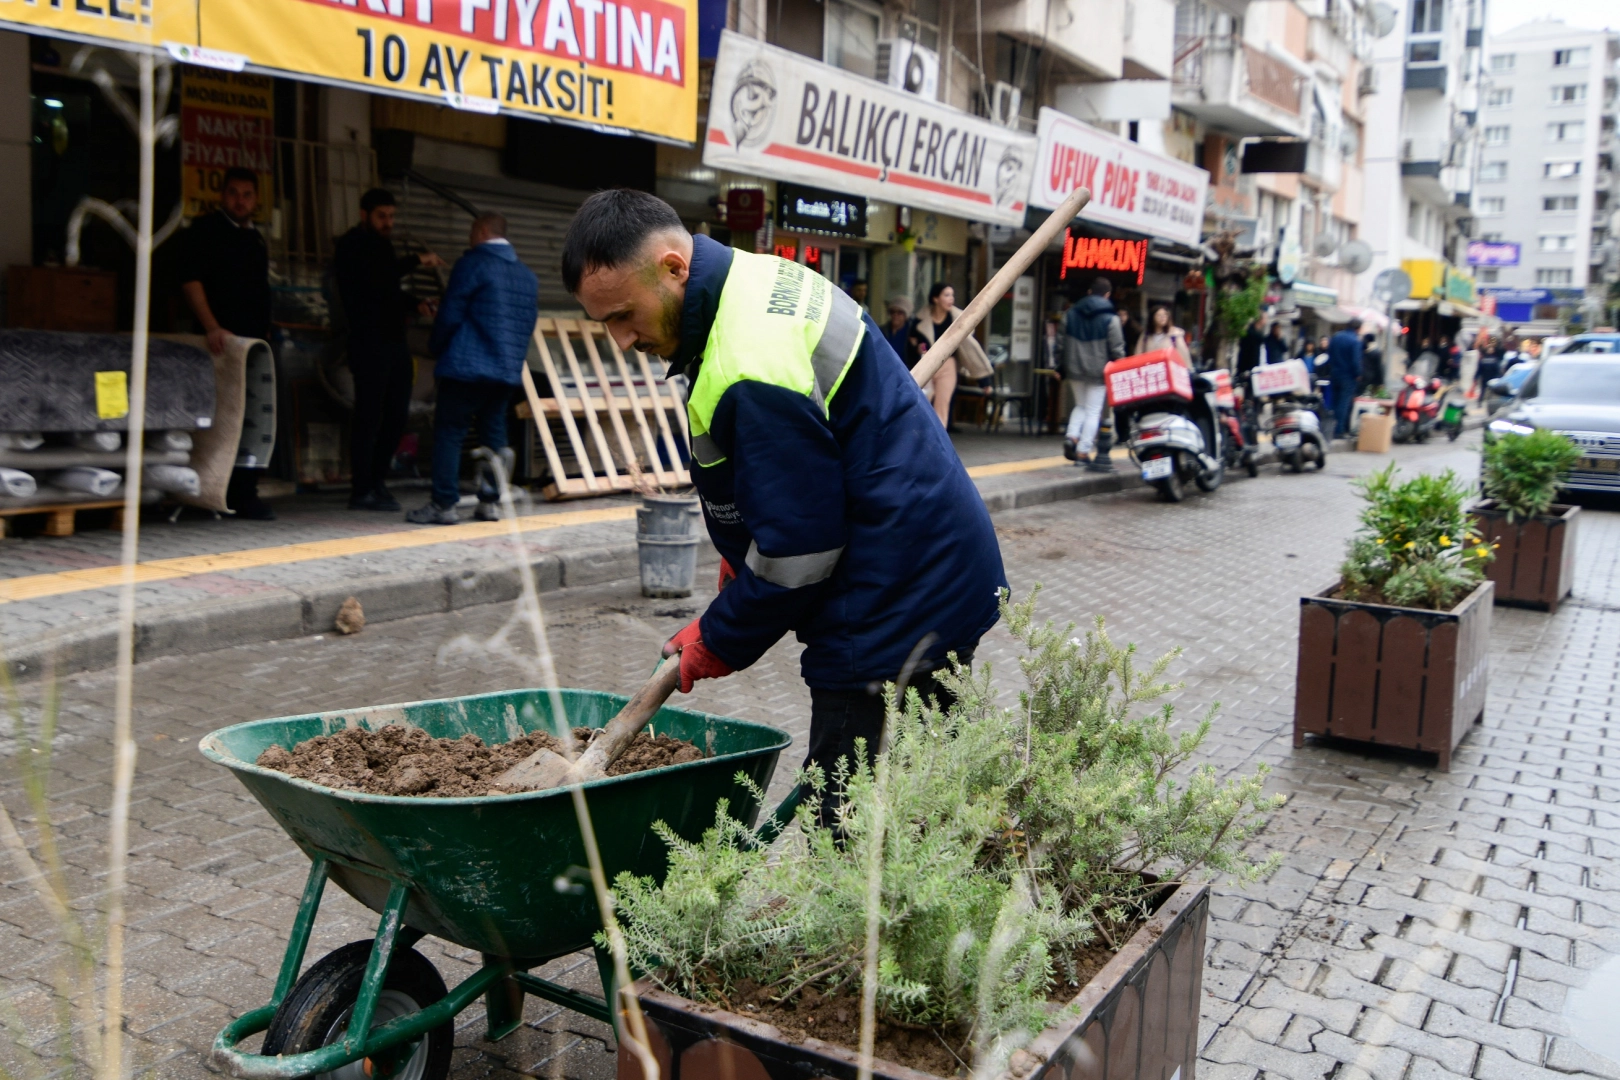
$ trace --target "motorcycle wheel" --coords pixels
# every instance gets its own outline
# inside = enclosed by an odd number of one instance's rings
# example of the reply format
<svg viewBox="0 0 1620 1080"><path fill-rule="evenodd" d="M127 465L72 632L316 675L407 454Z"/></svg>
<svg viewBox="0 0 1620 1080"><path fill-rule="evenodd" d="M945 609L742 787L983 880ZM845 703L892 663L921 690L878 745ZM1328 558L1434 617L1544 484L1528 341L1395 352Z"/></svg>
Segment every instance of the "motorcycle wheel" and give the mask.
<svg viewBox="0 0 1620 1080"><path fill-rule="evenodd" d="M1258 476L1259 470L1255 455L1253 453L1249 453L1244 456L1243 463L1246 473L1250 478L1254 478Z"/></svg>
<svg viewBox="0 0 1620 1080"><path fill-rule="evenodd" d="M1287 466L1291 472L1298 474L1302 472L1304 464L1302 451L1297 450L1290 453L1287 459Z"/></svg>
<svg viewBox="0 0 1620 1080"><path fill-rule="evenodd" d="M1209 470L1199 470L1195 475L1195 482L1200 490L1206 493L1211 493L1218 489L1224 479L1225 465L1224 460L1217 460L1215 467Z"/></svg>
<svg viewBox="0 0 1620 1080"><path fill-rule="evenodd" d="M1415 433L1416 425L1409 419L1397 419L1392 436L1394 442L1403 444L1411 441Z"/></svg>
<svg viewBox="0 0 1620 1080"><path fill-rule="evenodd" d="M1451 426L1448 430L1448 440L1454 442L1461 436L1463 428L1462 425L1459 423Z"/></svg>
<svg viewBox="0 0 1620 1080"><path fill-rule="evenodd" d="M1328 454L1326 446L1321 446L1314 457L1313 462L1318 472L1325 471L1326 463L1326 458Z"/></svg>
<svg viewBox="0 0 1620 1080"><path fill-rule="evenodd" d="M1179 472L1173 472L1169 477L1152 482L1163 502L1178 503L1184 499L1184 488Z"/></svg>

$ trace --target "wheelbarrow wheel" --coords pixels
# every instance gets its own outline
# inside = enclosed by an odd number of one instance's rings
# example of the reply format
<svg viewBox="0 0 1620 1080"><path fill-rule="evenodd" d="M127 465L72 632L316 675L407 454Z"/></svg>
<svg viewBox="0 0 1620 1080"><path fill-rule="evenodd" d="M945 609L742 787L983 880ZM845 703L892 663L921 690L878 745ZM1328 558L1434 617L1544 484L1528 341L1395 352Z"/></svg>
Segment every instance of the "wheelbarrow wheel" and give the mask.
<svg viewBox="0 0 1620 1080"><path fill-rule="evenodd" d="M360 940L335 950L310 967L289 992L270 1022L260 1052L264 1055L293 1054L315 1050L340 1040L346 1031L372 949L372 940ZM331 1080L444 1080L448 1076L454 1036L453 1022L445 1022L414 1044L398 1047L375 1059L362 1059L320 1075ZM432 963L413 949L396 950L372 1019L372 1028L430 1005L447 995L446 985Z"/></svg>

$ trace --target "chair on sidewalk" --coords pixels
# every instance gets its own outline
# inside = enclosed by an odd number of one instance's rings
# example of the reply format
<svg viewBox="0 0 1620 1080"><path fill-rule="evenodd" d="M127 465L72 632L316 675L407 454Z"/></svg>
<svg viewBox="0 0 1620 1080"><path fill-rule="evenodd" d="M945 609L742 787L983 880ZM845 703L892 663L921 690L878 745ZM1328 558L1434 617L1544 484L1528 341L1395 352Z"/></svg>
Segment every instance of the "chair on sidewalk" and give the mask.
<svg viewBox="0 0 1620 1080"><path fill-rule="evenodd" d="M1029 435L1034 408L1033 375L1030 388L1018 389L1011 382L1010 364L1004 362L995 369L993 385L991 391L991 408L987 428L998 431L1004 419L1008 403L1017 402L1021 435Z"/></svg>

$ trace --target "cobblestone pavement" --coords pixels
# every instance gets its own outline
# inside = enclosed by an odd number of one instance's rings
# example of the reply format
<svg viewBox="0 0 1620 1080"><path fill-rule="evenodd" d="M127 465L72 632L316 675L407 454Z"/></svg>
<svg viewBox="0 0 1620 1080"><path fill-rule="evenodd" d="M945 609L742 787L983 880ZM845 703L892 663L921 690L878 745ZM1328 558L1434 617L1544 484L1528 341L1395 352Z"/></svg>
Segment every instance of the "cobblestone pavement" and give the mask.
<svg viewBox="0 0 1620 1080"><path fill-rule="evenodd" d="M997 515L1014 590L1043 583L1041 612L1062 620L1104 615L1117 639L1136 641L1148 656L1180 645L1178 707L1187 718L1222 703L1206 757L1224 772L1271 765L1271 787L1290 796L1259 844L1286 853L1281 871L1250 890L1218 887L1205 978L1202 1080L1450 1080L1545 1080L1579 1074L1620 1080L1620 1064L1591 1051L1607 1035L1564 1018L1570 995L1620 949L1610 750L1620 750L1611 720L1620 652L1620 515L1597 509L1585 513L1575 598L1556 615L1496 609L1489 707L1445 775L1426 760L1290 744L1298 596L1330 582L1358 507L1346 481L1382 459L1337 454L1324 474L1272 475L1169 507L1141 489ZM157 1076L201 1077L206 1046L226 1020L266 1001L308 864L236 781L198 756L195 739L218 725L260 717L524 686L522 671L488 651L441 661L440 648L463 635L482 642L502 624L505 605L378 624L352 639L327 635L150 662L138 668L139 769L135 788L128 998L138 1066ZM621 691L643 679L658 643L695 614L704 601L644 601L626 584L548 594L545 605L564 684ZM107 672L62 679L63 711L54 762L53 821L73 893L91 906L100 887L111 763L105 742L112 690ZM524 1029L498 1044L485 1041L477 1008L458 1021L455 1080L522 1075L586 1078L612 1075L611 1037L604 1026L530 1000ZM49 920L8 862L0 876L0 1024L9 1029L4 1060L42 1046L53 1028L49 988L60 957ZM792 643L782 643L751 671L697 688L692 706L784 726L802 746L808 706ZM345 896L329 895L310 955L370 934L375 919ZM1401 450L1407 467L1473 469L1468 443ZM4 771L0 794L33 844L41 837L13 769ZM452 983L477 961L463 951L426 941L421 947ZM1015 672L1006 635L994 630L979 653L1009 688ZM573 957L553 964L552 975L591 988L591 965ZM774 788L783 791L798 747L786 754ZM31 714L45 682L22 688Z"/></svg>

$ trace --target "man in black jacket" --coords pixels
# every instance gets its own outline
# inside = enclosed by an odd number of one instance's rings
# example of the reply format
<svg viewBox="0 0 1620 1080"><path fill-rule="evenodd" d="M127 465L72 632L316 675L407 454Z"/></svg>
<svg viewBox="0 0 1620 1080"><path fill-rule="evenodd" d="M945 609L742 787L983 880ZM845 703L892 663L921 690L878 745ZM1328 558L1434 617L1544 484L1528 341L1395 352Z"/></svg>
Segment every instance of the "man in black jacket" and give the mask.
<svg viewBox="0 0 1620 1080"><path fill-rule="evenodd" d="M203 330L209 350L216 356L223 354L230 335L269 341L271 329L271 294L268 276L269 261L266 242L252 221L258 206L257 173L237 166L225 172L219 208L197 220L182 234L180 256L181 292ZM276 514L257 492L258 474L269 462L233 469L226 493L226 504L236 517L245 520L274 520Z"/></svg>
<svg viewBox="0 0 1620 1080"><path fill-rule="evenodd" d="M1240 378L1244 376L1261 362L1262 351L1265 339L1261 330L1262 318L1255 318L1239 341L1237 372Z"/></svg>
<svg viewBox="0 0 1620 1080"><path fill-rule="evenodd" d="M334 269L339 295L348 325L348 353L355 389L351 436L352 509L398 512L401 508L384 484L391 457L405 431L414 372L406 341L407 319L419 303L401 289L402 278L418 266L443 267L443 259L430 252L398 257L392 243L396 206L392 193L380 188L367 191L361 198L362 220L336 242Z"/></svg>

